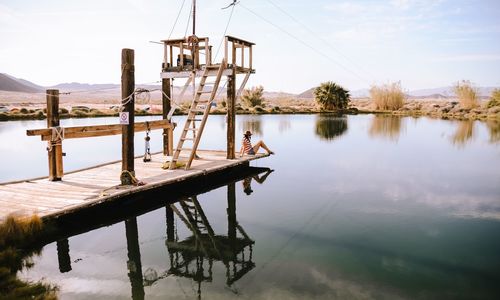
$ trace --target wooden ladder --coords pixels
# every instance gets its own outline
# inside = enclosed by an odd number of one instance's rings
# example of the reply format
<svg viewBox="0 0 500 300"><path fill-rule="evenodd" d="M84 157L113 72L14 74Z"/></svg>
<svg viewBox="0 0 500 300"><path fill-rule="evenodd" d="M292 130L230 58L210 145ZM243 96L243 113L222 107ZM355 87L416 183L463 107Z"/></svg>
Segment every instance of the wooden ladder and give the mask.
<svg viewBox="0 0 500 300"><path fill-rule="evenodd" d="M170 163L169 169L171 170L176 168L176 164L179 159L180 154L183 150L187 150L191 151L185 166L186 171L190 168L192 162L196 155L196 151L200 141L204 127L206 123L211 107L211 105L216 96L219 84L226 66L226 62L224 59L220 65L216 65L206 66L189 110L183 130L176 149ZM212 89L208 91L204 89L210 71L218 70ZM184 141L192 141L192 148L184 148ZM210 96L208 100L201 100L201 96L206 93L210 93ZM188 132L192 132L192 137L188 137ZM203 116L197 116L197 113L203 113ZM196 124L197 121L201 122L197 128Z"/></svg>

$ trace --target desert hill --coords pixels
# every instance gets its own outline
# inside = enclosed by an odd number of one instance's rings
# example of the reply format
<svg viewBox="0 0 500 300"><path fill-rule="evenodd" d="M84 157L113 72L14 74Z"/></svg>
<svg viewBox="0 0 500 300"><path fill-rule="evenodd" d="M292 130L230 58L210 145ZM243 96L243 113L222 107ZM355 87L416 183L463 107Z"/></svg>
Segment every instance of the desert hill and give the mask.
<svg viewBox="0 0 500 300"><path fill-rule="evenodd" d="M44 88L26 80L17 78L4 73L0 73L0 90L6 91L17 92L31 93L42 92Z"/></svg>

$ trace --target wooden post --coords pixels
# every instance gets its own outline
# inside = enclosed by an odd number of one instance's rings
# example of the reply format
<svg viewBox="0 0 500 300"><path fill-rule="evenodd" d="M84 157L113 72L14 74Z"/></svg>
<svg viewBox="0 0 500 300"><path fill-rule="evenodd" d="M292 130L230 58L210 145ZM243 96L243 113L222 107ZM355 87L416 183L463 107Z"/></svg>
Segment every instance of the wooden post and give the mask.
<svg viewBox="0 0 500 300"><path fill-rule="evenodd" d="M228 205L227 209L228 225L228 235L231 245L233 245L236 240L236 228L237 224L236 215L236 193L235 182L228 184L227 189L227 197Z"/></svg>
<svg viewBox="0 0 500 300"><path fill-rule="evenodd" d="M49 180L54 181L61 181L63 174L63 165L62 140L60 135L56 135L49 143L48 150L49 174ZM47 128L59 127L60 123L59 114L59 90L55 89L46 90L47 110Z"/></svg>
<svg viewBox="0 0 500 300"><path fill-rule="evenodd" d="M233 64L232 70L233 74L229 75L228 74L227 94L227 159L235 159L235 115L236 113L235 108L236 94L235 96L236 89L235 82L236 80L235 69Z"/></svg>
<svg viewBox="0 0 500 300"><path fill-rule="evenodd" d="M121 67L122 71L121 82L121 89L123 112L128 112L128 125L122 125L122 172L127 171L131 173L131 175L135 176L134 165L134 111L135 97L134 92L135 86L134 63L134 50L130 49L122 49L121 60ZM122 180L122 185L131 184L125 180L124 181L125 176L121 176Z"/></svg>
<svg viewBox="0 0 500 300"><path fill-rule="evenodd" d="M57 243L57 253L58 257L59 269L61 273L65 273L71 271L72 269L71 264L71 260L69 252L69 243L68 239L64 239L62 240L58 240Z"/></svg>
<svg viewBox="0 0 500 300"><path fill-rule="evenodd" d="M132 299L144 299L145 294L143 282L140 248L138 233L137 219L135 218L125 220L125 227L127 243L127 252L128 260L127 262L128 274L131 285L132 295Z"/></svg>
<svg viewBox="0 0 500 300"><path fill-rule="evenodd" d="M162 79L162 113L163 119L167 119L168 114L171 108L171 104L170 99L171 95L170 82L170 78L166 78ZM169 136L170 136L169 131L171 129L164 129L163 132L163 155L173 155L172 150L169 146L173 143L170 141Z"/></svg>
<svg viewBox="0 0 500 300"><path fill-rule="evenodd" d="M175 226L174 213L172 208L169 203L166 206L166 222L167 228L166 232L167 236L167 241L172 242L175 240Z"/></svg>

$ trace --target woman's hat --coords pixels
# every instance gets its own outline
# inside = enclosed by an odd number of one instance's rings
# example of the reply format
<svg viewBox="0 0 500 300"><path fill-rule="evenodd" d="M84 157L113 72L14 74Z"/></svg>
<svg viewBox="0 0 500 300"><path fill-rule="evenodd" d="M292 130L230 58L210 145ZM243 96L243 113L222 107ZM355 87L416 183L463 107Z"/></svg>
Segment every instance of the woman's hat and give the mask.
<svg viewBox="0 0 500 300"><path fill-rule="evenodd" d="M253 134L249 131L245 131L247 132L243 135L247 136L251 136Z"/></svg>

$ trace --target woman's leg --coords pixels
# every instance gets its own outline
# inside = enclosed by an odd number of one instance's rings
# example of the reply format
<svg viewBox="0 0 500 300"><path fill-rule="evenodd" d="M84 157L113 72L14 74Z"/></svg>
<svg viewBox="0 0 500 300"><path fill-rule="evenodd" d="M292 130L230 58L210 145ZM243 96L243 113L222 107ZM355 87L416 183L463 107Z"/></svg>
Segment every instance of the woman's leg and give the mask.
<svg viewBox="0 0 500 300"><path fill-rule="evenodd" d="M261 147L265 149L268 153L271 153L272 152L262 140L261 140L253 146L253 149L255 153L259 153L258 152L260 148Z"/></svg>

